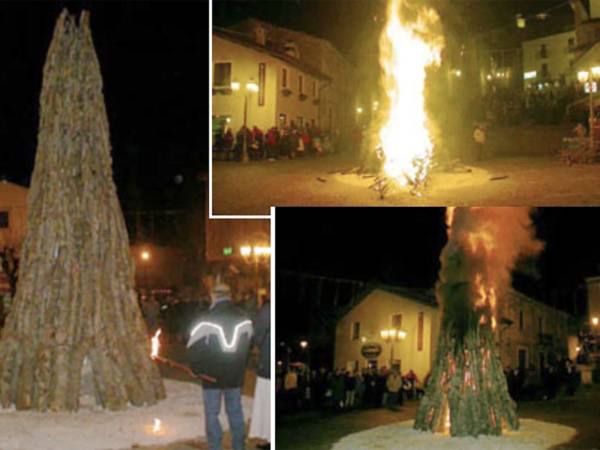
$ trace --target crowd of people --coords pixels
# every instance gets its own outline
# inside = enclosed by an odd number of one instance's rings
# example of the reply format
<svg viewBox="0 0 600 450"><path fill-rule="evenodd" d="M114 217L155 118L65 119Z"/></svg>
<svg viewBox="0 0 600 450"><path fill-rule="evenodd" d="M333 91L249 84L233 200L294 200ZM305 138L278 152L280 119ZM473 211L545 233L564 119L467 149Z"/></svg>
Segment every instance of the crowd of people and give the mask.
<svg viewBox="0 0 600 450"><path fill-rule="evenodd" d="M507 381L508 390L512 398L518 401L523 400L548 400L556 397L561 390L564 389L564 393L569 396L573 396L577 388L581 382L581 376L575 365L569 358L564 359L558 359L544 366L539 375L535 366L531 365L527 368L511 368L510 366L505 369L505 374Z"/></svg>
<svg viewBox="0 0 600 450"><path fill-rule="evenodd" d="M276 390L278 413L294 413L313 409L322 410L342 411L386 407L395 411L407 400L421 398L429 380L429 372L421 381L412 369L402 375L397 368L389 369L385 367L349 371L341 369L329 370L322 368L318 370L310 370L304 363L292 363L285 369L282 364L277 367ZM562 388L566 395L573 396L582 379L574 364L570 359L562 359L545 366L540 375L533 365L526 369L506 367L505 372L508 390L512 398L518 401L527 400L548 400L556 397Z"/></svg>
<svg viewBox="0 0 600 450"><path fill-rule="evenodd" d="M312 155L320 155L334 151L335 137L317 127L306 124L301 126L297 125L292 121L290 126L272 127L265 132L256 126L251 128L243 126L235 134L230 127L226 127L214 136L213 149L213 155L215 159L231 161L241 161L243 153L244 141L245 139L248 157L253 160L260 160L264 159L273 160L284 158L292 159Z"/></svg>
<svg viewBox="0 0 600 450"><path fill-rule="evenodd" d="M406 399L418 399L424 394L424 385L412 369L402 375L396 366L390 370L386 367L349 371L338 369L333 371L322 368L318 370L310 370L303 363L291 363L286 371L281 367L277 368L276 392L277 398L277 405L279 412L290 413L311 409L343 411L361 408L363 409L385 407L394 410L401 406Z"/></svg>

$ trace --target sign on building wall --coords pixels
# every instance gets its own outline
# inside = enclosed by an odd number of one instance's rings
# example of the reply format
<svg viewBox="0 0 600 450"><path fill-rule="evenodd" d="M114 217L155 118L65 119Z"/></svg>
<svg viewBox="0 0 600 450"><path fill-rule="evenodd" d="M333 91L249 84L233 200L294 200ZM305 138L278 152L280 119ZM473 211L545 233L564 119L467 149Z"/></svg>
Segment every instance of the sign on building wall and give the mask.
<svg viewBox="0 0 600 450"><path fill-rule="evenodd" d="M363 345L361 348L361 353L364 358L369 359L375 359L381 354L382 350L382 346L378 343L370 343Z"/></svg>
<svg viewBox="0 0 600 450"><path fill-rule="evenodd" d="M265 95L266 73L266 63L259 63L259 83L258 102L258 106L264 106L265 102Z"/></svg>

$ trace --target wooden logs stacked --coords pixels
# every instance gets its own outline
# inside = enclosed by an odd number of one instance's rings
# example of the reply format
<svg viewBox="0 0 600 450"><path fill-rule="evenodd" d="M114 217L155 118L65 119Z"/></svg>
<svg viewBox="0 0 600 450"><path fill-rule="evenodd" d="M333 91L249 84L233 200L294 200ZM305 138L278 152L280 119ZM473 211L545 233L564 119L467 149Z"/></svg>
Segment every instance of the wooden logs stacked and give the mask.
<svg viewBox="0 0 600 450"><path fill-rule="evenodd" d="M30 190L27 233L23 247L16 295L0 340L0 405L42 411L75 411L79 406L82 367L85 359L91 363L96 403L111 410L125 409L128 404L140 406L154 403L166 395L158 369L150 357L150 345L134 288L134 271L126 228L112 176L109 128L103 95L100 68L93 44L87 11L82 13L79 21L64 10L57 22L47 56L40 102L40 120L37 152Z"/></svg>

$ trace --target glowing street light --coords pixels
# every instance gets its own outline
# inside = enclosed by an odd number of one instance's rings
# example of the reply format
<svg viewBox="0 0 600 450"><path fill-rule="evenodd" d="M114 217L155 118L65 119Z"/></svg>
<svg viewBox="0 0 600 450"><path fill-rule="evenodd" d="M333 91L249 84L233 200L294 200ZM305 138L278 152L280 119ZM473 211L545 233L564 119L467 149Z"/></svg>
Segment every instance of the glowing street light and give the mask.
<svg viewBox="0 0 600 450"><path fill-rule="evenodd" d="M593 317L592 320L592 324L593 326L597 326L599 322L599 318L597 317Z"/></svg>
<svg viewBox="0 0 600 450"><path fill-rule="evenodd" d="M252 253L252 247L248 246L242 246L240 249L240 253L242 256L247 257L251 255Z"/></svg>
<svg viewBox="0 0 600 450"><path fill-rule="evenodd" d="M362 114L363 110L363 108L361 107L357 107L356 110L357 114Z"/></svg>
<svg viewBox="0 0 600 450"><path fill-rule="evenodd" d="M380 335L383 341L390 344L390 368L394 367L393 366L394 360L394 343L397 341L404 340L408 334L402 330L397 330L393 328L390 329L384 329L380 331Z"/></svg>
<svg viewBox="0 0 600 450"><path fill-rule="evenodd" d="M579 71L577 74L578 81L581 83L586 83L589 79L589 72L587 71Z"/></svg>
<svg viewBox="0 0 600 450"><path fill-rule="evenodd" d="M304 340L301 340L299 344L302 349L306 349L308 346L308 341Z"/></svg>
<svg viewBox="0 0 600 450"><path fill-rule="evenodd" d="M231 82L231 89L234 91L239 91L240 87L240 83L235 81Z"/></svg>
<svg viewBox="0 0 600 450"><path fill-rule="evenodd" d="M149 251L145 250L143 251L142 251L140 256L143 261L149 261L151 256Z"/></svg>

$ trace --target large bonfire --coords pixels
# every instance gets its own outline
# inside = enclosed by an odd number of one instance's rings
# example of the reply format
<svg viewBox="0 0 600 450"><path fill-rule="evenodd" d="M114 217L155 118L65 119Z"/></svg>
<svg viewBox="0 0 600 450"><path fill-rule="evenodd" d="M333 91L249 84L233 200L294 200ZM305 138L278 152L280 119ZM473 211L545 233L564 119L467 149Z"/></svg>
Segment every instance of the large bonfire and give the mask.
<svg viewBox="0 0 600 450"><path fill-rule="evenodd" d="M387 97L383 103L385 120L377 135L384 155L384 169L386 174L402 185L419 185L427 178L431 161L433 146L430 122L425 105L425 89L428 67L440 65L441 53L444 46L444 39L440 31L439 17L434 10L427 8L412 9L408 4L408 0L389 0L387 12L387 21L380 39L380 63L382 70L382 85L384 93Z"/></svg>
<svg viewBox="0 0 600 450"><path fill-rule="evenodd" d="M448 433L454 436L500 435L503 429L518 429L519 424L514 401L510 398L495 341L497 328L496 305L507 293L510 287L511 274L519 258L534 255L542 249L542 243L535 240L528 208L449 208L447 213L448 242L442 253L437 295L443 310L443 314L437 352L428 387L419 407L414 425L416 429Z"/></svg>

